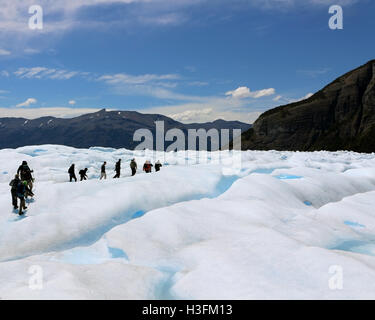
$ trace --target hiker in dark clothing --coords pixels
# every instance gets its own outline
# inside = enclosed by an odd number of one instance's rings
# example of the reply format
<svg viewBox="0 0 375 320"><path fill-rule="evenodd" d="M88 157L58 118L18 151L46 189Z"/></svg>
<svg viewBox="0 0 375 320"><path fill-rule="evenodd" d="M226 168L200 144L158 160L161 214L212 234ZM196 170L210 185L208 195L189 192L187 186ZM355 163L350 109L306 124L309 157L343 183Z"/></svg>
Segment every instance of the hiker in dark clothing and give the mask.
<svg viewBox="0 0 375 320"><path fill-rule="evenodd" d="M119 159L115 166L115 170L116 174L114 177L114 179L116 178L120 178L121 170L121 159Z"/></svg>
<svg viewBox="0 0 375 320"><path fill-rule="evenodd" d="M33 188L33 180L32 174L33 170L30 169L26 161L23 161L21 166L18 168L17 173L22 181L26 181L30 190L34 189Z"/></svg>
<svg viewBox="0 0 375 320"><path fill-rule="evenodd" d="M31 172L32 172L29 167L26 161L23 161L21 165L19 167L17 171L17 173L23 181L27 181L27 179L31 178Z"/></svg>
<svg viewBox="0 0 375 320"><path fill-rule="evenodd" d="M100 180L104 179L102 178L107 179L106 170L106 164L108 163L104 162L101 168L101 173Z"/></svg>
<svg viewBox="0 0 375 320"><path fill-rule="evenodd" d="M137 164L135 160L136 159L132 159L130 163L130 167L132 172L132 175L133 177L136 173L137 169Z"/></svg>
<svg viewBox="0 0 375 320"><path fill-rule="evenodd" d="M143 171L147 172L145 173L151 173L152 171L152 167L154 166L149 162L151 161L146 161L143 167Z"/></svg>
<svg viewBox="0 0 375 320"><path fill-rule="evenodd" d="M17 190L18 185L21 181L18 175L15 175L15 178L10 182L9 186L11 186L11 192L12 200L12 204L15 210L18 209L18 205Z"/></svg>
<svg viewBox="0 0 375 320"><path fill-rule="evenodd" d="M156 172L160 171L161 166L162 168L162 164L159 162L161 161L157 161L155 164L155 170Z"/></svg>
<svg viewBox="0 0 375 320"><path fill-rule="evenodd" d="M74 178L75 182L77 182L77 178L75 174L75 164L72 164L68 171L68 172L70 176L70 181L71 183Z"/></svg>
<svg viewBox="0 0 375 320"><path fill-rule="evenodd" d="M28 182L27 181L23 181L19 183L17 187L17 196L20 200L19 215L23 215L23 211L21 210L25 210L27 209L25 199L28 195L33 196L35 196L34 195L28 186Z"/></svg>
<svg viewBox="0 0 375 320"><path fill-rule="evenodd" d="M84 169L79 171L80 179L80 181L86 180L88 179L87 174L88 169L86 168Z"/></svg>

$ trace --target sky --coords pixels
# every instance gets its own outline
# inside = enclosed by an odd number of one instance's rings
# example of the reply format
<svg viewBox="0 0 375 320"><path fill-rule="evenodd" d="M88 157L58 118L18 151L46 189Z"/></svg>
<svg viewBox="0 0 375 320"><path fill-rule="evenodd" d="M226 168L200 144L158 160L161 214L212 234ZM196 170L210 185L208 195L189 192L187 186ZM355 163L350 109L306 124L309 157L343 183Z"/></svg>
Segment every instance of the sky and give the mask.
<svg viewBox="0 0 375 320"><path fill-rule="evenodd" d="M105 108L109 110L133 110L145 113L161 113L184 123L213 121L217 119L234 120L253 123L260 114L269 109L308 97L345 73L375 58L375 44L373 40L375 1L369 0L119 0L0 0L0 117L18 117L35 118L48 115L63 117L71 117ZM343 10L343 30L333 30L329 27L330 5L340 5ZM36 3L43 9L43 29L30 28L29 21L36 13L28 9Z"/></svg>

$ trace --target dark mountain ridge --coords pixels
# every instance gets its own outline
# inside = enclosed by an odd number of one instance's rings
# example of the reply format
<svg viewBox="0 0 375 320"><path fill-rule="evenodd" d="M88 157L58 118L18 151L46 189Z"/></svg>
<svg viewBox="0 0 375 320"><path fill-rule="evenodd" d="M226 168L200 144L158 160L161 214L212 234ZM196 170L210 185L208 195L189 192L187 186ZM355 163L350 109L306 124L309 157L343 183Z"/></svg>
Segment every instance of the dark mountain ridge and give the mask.
<svg viewBox="0 0 375 320"><path fill-rule="evenodd" d="M184 124L162 115L154 114L144 114L134 111L107 111L103 109L97 112L83 115L70 119L51 117L43 117L31 120L23 118L0 118L0 149L7 148L15 148L28 145L55 144L64 145L80 148L87 148L96 146L105 147L134 149L141 142L134 142L133 139L134 132L139 129L147 129L155 134L155 121L164 121L165 132L173 128L180 129L185 133L190 129L203 129L208 130L212 128L217 129L240 129L244 132L251 127L251 125L236 121L229 121L219 120L209 123Z"/></svg>
<svg viewBox="0 0 375 320"><path fill-rule="evenodd" d="M375 60L371 60L364 65L341 76L308 99L272 109L262 114L254 124L252 128L242 134L242 149L247 150L279 150L302 151L312 151L325 150L329 151L346 150L361 152L375 152Z"/></svg>

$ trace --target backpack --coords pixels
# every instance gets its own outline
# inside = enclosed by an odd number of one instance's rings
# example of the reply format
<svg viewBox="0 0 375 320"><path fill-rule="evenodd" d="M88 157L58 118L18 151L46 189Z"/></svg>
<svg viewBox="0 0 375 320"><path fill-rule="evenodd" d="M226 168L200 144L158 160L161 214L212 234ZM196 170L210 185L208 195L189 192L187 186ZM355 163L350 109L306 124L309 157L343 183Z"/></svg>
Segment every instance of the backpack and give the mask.
<svg viewBox="0 0 375 320"><path fill-rule="evenodd" d="M20 182L20 180L15 179L11 181L9 185L10 186L12 187L12 190L16 190L18 186L18 185Z"/></svg>
<svg viewBox="0 0 375 320"><path fill-rule="evenodd" d="M30 168L26 165L23 165L21 171L21 177L25 180L30 180L31 178L31 172Z"/></svg>
<svg viewBox="0 0 375 320"><path fill-rule="evenodd" d="M25 192L26 190L26 188L22 182L19 182L17 186L17 196L20 197L24 197Z"/></svg>

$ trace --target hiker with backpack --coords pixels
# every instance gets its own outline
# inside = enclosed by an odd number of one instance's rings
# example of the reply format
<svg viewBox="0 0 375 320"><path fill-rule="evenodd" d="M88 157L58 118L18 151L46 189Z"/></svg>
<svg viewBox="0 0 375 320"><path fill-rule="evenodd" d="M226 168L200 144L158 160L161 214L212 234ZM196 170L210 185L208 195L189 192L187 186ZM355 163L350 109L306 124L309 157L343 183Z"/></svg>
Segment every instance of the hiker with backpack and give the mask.
<svg viewBox="0 0 375 320"><path fill-rule="evenodd" d="M75 174L75 164L72 164L68 170L68 172L70 177L70 181L71 183L74 178L75 182L77 182L77 178Z"/></svg>
<svg viewBox="0 0 375 320"><path fill-rule="evenodd" d="M31 191L33 188L33 184L34 178L33 180L32 174L33 170L30 169L26 161L23 161L20 167L18 168L17 173L22 181L26 181L29 188Z"/></svg>
<svg viewBox="0 0 375 320"><path fill-rule="evenodd" d="M147 172L145 173L151 173L152 171L152 167L154 166L150 163L151 162L147 160L144 165L143 167L143 171Z"/></svg>
<svg viewBox="0 0 375 320"><path fill-rule="evenodd" d="M134 158L133 158L130 163L130 167L132 172L132 176L134 176L136 174L137 168L137 164Z"/></svg>
<svg viewBox="0 0 375 320"><path fill-rule="evenodd" d="M114 177L114 179L119 178L120 178L121 170L121 159L119 159L115 166L115 170L116 174Z"/></svg>
<svg viewBox="0 0 375 320"><path fill-rule="evenodd" d="M88 179L87 174L88 168L86 168L84 169L79 171L80 179L80 181L86 180Z"/></svg>
<svg viewBox="0 0 375 320"><path fill-rule="evenodd" d="M105 161L101 167L101 172L100 179L101 181L104 177L105 181L107 179L106 170L106 164L107 164Z"/></svg>
<svg viewBox="0 0 375 320"><path fill-rule="evenodd" d="M20 200L19 215L23 215L24 214L22 210L26 210L27 209L26 204L25 197L26 199L28 195L29 196L33 197L34 195L28 186L28 182L26 181L20 181L17 186L17 196Z"/></svg>
<svg viewBox="0 0 375 320"><path fill-rule="evenodd" d="M18 209L18 205L17 190L18 184L22 181L19 179L19 175L17 174L13 180L9 183L9 186L11 186L12 206L13 205L14 210Z"/></svg>

